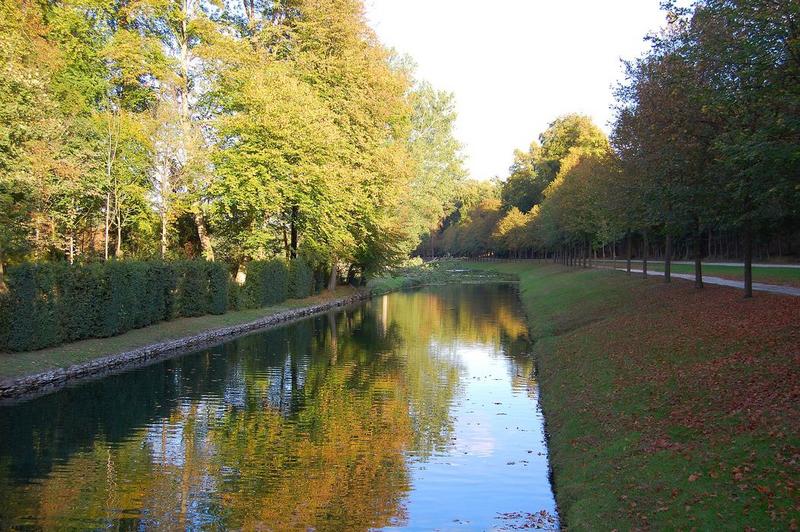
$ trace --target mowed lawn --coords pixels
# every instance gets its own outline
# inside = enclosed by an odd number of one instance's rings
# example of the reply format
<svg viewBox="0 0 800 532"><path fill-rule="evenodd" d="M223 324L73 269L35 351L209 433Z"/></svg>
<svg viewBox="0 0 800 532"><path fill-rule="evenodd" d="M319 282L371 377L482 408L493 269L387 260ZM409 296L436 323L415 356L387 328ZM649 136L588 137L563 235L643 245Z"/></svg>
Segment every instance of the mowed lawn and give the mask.
<svg viewBox="0 0 800 532"><path fill-rule="evenodd" d="M782 267L773 267L753 266L753 281L762 283L800 287L800 268ZM743 280L744 271L742 266L736 266L703 264L703 275L720 277L726 279ZM690 264L673 264L671 269L673 273L688 274L694 274L694 266ZM663 272L664 268L663 262L657 261L648 263L648 270ZM642 261L632 261L632 268L641 269ZM625 262L623 258L617 261L617 268L625 268ZM602 264L610 268L613 263L608 261L603 261Z"/></svg>
<svg viewBox="0 0 800 532"><path fill-rule="evenodd" d="M777 530L796 529L800 511L800 298L758 293L754 299L744 301L739 290L712 286L696 291L689 282L664 284L661 279L643 280L612 271L575 269L532 263L473 263L470 267L517 273L534 340L543 407L547 422L556 495L564 524L571 529L620 529Z"/></svg>
<svg viewBox="0 0 800 532"><path fill-rule="evenodd" d="M337 288L335 293L324 291L318 295L303 299L288 300L281 304L265 308L230 311L225 314L176 319L129 331L121 335L107 338L95 338L35 351L12 353L0 353L0 379L17 377L70 366L106 356L125 352L158 343L175 340L194 335L210 330L248 323L280 312L323 303L332 299L353 295L354 289L344 286Z"/></svg>

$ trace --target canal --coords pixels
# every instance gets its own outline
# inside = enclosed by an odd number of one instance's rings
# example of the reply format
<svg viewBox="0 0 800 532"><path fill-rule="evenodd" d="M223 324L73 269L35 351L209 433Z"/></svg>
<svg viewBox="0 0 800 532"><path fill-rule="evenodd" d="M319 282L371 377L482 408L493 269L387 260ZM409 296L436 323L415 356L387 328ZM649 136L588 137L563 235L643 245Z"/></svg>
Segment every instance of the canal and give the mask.
<svg viewBox="0 0 800 532"><path fill-rule="evenodd" d="M538 392L525 320L514 284L464 285L434 287L391 294L348 308L233 340L224 344L90 382L80 383L34 400L0 407L0 528L315 529L492 530L557 527Z"/></svg>

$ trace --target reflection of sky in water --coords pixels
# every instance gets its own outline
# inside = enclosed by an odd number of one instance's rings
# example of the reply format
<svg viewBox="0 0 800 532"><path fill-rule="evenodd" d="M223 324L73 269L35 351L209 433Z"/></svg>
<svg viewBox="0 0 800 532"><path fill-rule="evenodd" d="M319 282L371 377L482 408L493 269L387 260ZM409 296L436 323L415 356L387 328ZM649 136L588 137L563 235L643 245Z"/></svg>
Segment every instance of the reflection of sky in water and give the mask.
<svg viewBox="0 0 800 532"><path fill-rule="evenodd" d="M499 513L548 511L555 514L555 505L548 479L548 466L542 418L536 400L529 397L526 390L511 383L512 365L497 345L455 342L452 346L462 368L461 385L451 407L451 416L455 421L450 445L445 452L434 454L426 460L419 460L410 452L413 490L404 503L409 518L401 526L413 529L465 529L484 528L492 522L501 529L504 523L497 519ZM526 386L531 384L532 378L523 379Z"/></svg>

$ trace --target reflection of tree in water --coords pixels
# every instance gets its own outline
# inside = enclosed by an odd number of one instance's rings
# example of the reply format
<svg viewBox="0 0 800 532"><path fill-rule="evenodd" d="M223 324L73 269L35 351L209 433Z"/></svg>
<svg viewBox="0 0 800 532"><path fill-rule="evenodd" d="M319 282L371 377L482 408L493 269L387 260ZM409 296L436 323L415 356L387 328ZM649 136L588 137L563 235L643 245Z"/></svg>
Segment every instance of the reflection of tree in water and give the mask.
<svg viewBox="0 0 800 532"><path fill-rule="evenodd" d="M457 391L461 368L453 343L498 344L511 361L513 374L530 375L526 335L512 290L496 287L476 287L460 292L455 288L407 294L250 336L198 353L69 389L0 412L0 491L0 526L11 516L41 516L28 523L44 527L163 527L212 526L283 529L310 526L321 529L382 527L403 518L402 501L408 492L410 479L404 453L411 451L423 458L447 445L452 424L450 409Z"/></svg>
<svg viewBox="0 0 800 532"><path fill-rule="evenodd" d="M507 357L513 387L533 393L535 386L528 330L515 286L506 284L487 284L483 285L452 285L408 293L401 297L386 296L370 304L379 314L383 329L398 327L398 336L404 339L405 378L409 388L410 405L415 431L415 450L423 459L432 452L441 451L450 441L452 426L450 407L458 389L459 378L462 368L457 353L458 344L485 345L489 354L497 350Z"/></svg>
<svg viewBox="0 0 800 532"><path fill-rule="evenodd" d="M264 524L277 529L309 525L322 529L346 522L357 527L378 527L401 515L400 502L408 488L408 475L402 452L412 444L405 387L394 352L398 337L383 333L368 310L361 308L240 339L195 356L185 357L25 403L0 418L0 425L11 437L0 444L3 459L1 485L5 494L14 491L20 497L2 497L1 516L39 515L38 525L57 527L67 522L88 526L125 525L127 512L137 523L152 526L178 526L210 524L249 528ZM24 490L14 481L30 477L46 478ZM67 467L53 468L54 462L67 461Z"/></svg>

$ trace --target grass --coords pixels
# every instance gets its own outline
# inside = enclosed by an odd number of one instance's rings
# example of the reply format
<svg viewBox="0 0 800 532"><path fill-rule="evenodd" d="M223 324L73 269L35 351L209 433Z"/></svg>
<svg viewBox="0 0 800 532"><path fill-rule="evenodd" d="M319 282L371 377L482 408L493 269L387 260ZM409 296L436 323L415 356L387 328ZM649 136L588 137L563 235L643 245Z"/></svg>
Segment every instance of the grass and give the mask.
<svg viewBox="0 0 800 532"><path fill-rule="evenodd" d="M753 280L756 282L800 287L800 268L765 267L753 266ZM743 267L739 266L707 265L703 264L703 275L743 281ZM690 264L678 264L672 263L672 273L694 274L694 266ZM663 271L663 262L648 262L648 268L654 271ZM632 261L633 268L641 268L641 261ZM622 268L626 265L624 260L620 260L616 263L618 268Z"/></svg>
<svg viewBox="0 0 800 532"><path fill-rule="evenodd" d="M209 315L198 317L177 319L130 331L124 334L110 338L90 339L36 351L13 353L0 353L0 378L12 378L69 366L105 356L124 352L157 343L178 339L200 333L207 330L247 323L283 311L318 304L331 299L345 297L353 293L353 289L348 287L339 287L333 295L328 292L301 300L289 300L277 306L231 312L221 315Z"/></svg>
<svg viewBox="0 0 800 532"><path fill-rule="evenodd" d="M499 281L504 282L515 279L513 275L503 275L498 272L488 271L481 271L466 267L459 261L447 259L443 259L426 263L419 262L405 267L397 268L383 276L370 280L366 287L375 295L379 295L399 290L431 285L454 283L464 283L477 282L482 283Z"/></svg>
<svg viewBox="0 0 800 532"><path fill-rule="evenodd" d="M659 279L645 280L610 271L570 269L552 265L525 263L481 263L468 265L478 269L492 268L518 276L534 339L543 408L547 421L556 495L564 525L575 530L610 529L796 529L800 512L800 410L800 298L758 293L753 300L742 300L739 290L712 286L696 291L689 282L666 285Z"/></svg>

